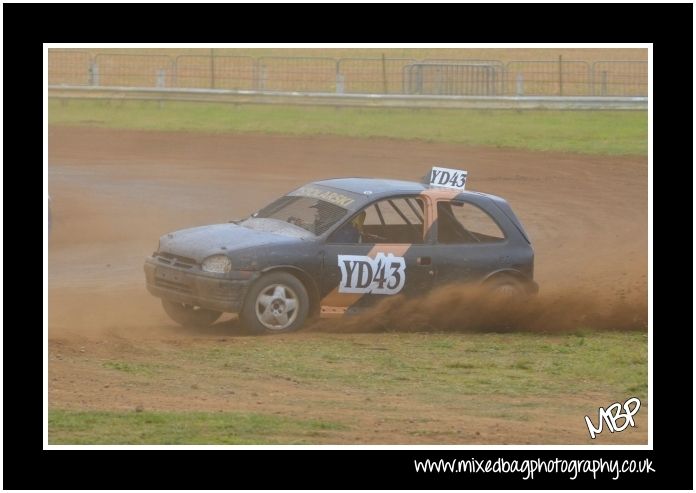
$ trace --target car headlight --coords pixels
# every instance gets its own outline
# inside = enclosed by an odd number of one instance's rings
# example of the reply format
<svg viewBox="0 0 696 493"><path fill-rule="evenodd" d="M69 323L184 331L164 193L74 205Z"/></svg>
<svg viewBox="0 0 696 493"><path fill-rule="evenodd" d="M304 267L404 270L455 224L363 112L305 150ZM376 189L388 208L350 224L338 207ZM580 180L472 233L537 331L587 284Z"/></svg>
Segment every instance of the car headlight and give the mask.
<svg viewBox="0 0 696 493"><path fill-rule="evenodd" d="M230 272L232 267L230 259L225 255L219 254L208 257L204 260L202 264L202 269L205 271L215 273L226 273Z"/></svg>

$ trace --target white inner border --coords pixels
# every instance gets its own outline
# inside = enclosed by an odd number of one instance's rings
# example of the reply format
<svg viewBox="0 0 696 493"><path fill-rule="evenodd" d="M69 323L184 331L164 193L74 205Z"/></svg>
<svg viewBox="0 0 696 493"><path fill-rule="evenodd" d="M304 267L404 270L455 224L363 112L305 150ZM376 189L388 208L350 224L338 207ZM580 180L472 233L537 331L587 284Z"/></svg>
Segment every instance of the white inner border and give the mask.
<svg viewBox="0 0 696 493"><path fill-rule="evenodd" d="M642 445L48 445L48 245L47 208L44 208L43 219L43 415L43 450L56 450L98 449L103 450L130 449L154 449L212 450L219 449L242 450L293 450L308 449L331 450L653 450L653 417L654 403L652 398L653 378L653 175L653 128L652 124L653 106L653 43L625 43L613 44L591 43L526 43L513 45L500 43L468 44L420 44L398 43L373 44L349 43L326 43L316 44L298 43L202 44L122 43L43 43L43 182L44 204L48 201L48 48L273 48L509 48L627 48L648 49L648 352L648 445ZM2 246L2 231L0 227L0 250ZM598 407L612 403L597 403Z"/></svg>

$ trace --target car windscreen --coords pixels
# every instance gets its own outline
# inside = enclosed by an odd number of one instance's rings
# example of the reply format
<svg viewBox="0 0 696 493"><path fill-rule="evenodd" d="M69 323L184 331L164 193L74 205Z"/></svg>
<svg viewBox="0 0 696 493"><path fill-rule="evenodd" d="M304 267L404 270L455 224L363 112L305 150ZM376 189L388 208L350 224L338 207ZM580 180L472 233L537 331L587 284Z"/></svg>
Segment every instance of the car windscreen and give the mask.
<svg viewBox="0 0 696 493"><path fill-rule="evenodd" d="M319 199L300 196L284 196L252 215L250 219L274 219L297 226L317 236L321 235L344 217L348 211L342 207Z"/></svg>

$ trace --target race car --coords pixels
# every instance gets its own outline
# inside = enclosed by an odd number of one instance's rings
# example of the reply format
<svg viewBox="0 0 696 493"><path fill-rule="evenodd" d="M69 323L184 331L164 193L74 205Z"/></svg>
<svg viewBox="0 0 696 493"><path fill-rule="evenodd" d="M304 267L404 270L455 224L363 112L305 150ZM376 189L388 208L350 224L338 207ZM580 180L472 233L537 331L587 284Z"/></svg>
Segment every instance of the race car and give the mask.
<svg viewBox="0 0 696 493"><path fill-rule="evenodd" d="M384 298L397 295L419 296L436 286L452 283L477 283L496 294L522 297L539 291L533 277L534 253L528 235L507 202L498 196L465 190L467 171L434 167L423 182L365 178L339 178L312 182L286 194L243 220L186 229L162 235L157 250L144 263L148 291L161 299L165 312L176 322L185 326L206 326L215 322L223 312L237 313L245 327L254 333L280 333L298 330L312 317L337 317L367 309Z"/></svg>

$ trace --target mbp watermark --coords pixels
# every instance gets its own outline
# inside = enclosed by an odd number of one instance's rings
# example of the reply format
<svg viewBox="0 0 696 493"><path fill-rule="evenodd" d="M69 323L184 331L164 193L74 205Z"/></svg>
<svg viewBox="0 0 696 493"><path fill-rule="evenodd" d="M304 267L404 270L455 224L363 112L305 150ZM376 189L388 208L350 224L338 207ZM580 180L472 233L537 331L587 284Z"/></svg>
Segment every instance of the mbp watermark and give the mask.
<svg viewBox="0 0 696 493"><path fill-rule="evenodd" d="M602 432L604 422L611 433L618 432L625 430L628 426L635 427L635 423L632 417L639 411L641 403L638 398L634 397L628 399L622 404L618 402L613 404L606 408L600 407L598 413L598 427L594 426L589 416L585 416L585 421L587 425L590 436L593 439ZM623 419L624 421L621 426L616 423ZM621 412L622 408L625 412Z"/></svg>

